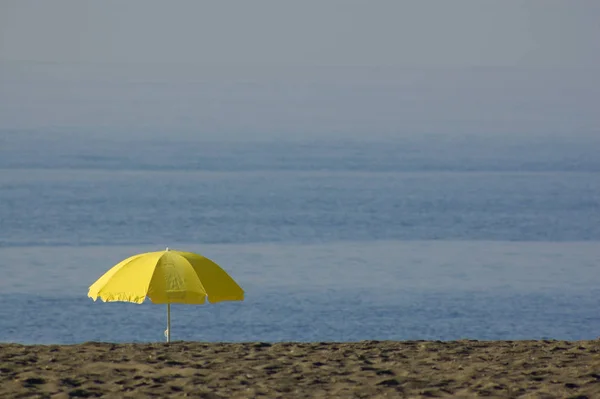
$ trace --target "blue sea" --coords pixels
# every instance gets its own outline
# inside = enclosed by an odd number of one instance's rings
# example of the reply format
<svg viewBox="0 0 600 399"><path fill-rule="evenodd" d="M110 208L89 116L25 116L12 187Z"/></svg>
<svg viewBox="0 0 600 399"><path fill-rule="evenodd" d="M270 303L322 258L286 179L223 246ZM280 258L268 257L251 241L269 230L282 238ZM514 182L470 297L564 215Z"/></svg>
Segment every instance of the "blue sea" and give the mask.
<svg viewBox="0 0 600 399"><path fill-rule="evenodd" d="M140 136L45 132L35 131L0 131L0 342L41 343L74 343L88 341L132 342L165 340L166 308L161 305L95 302L87 297L88 287L110 267L132 254L168 248L198 252L220 264L246 291L246 301L197 306L173 305L172 334L174 340L217 341L305 341L501 339L594 339L600 334L600 138L539 135L417 135L380 139L325 139L203 140L188 136L154 135L148 138Z"/></svg>

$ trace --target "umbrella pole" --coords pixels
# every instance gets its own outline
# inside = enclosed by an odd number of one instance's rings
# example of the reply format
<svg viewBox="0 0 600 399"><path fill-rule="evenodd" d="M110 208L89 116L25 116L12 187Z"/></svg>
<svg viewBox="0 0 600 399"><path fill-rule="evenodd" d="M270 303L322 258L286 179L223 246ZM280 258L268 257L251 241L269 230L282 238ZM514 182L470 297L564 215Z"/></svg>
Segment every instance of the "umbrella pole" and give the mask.
<svg viewBox="0 0 600 399"><path fill-rule="evenodd" d="M170 303L168 303L167 306L167 343L170 343L171 339L171 312Z"/></svg>
<svg viewBox="0 0 600 399"><path fill-rule="evenodd" d="M170 303L168 303L167 306L167 343L170 343L171 339L171 328ZM169 251L169 249L167 246L166 251Z"/></svg>

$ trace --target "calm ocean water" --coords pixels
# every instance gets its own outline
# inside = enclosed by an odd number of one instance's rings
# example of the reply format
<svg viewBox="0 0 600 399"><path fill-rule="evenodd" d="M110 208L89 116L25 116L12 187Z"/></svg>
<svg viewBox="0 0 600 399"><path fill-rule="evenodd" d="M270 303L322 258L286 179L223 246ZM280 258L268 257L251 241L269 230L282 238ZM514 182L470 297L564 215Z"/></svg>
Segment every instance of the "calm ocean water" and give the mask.
<svg viewBox="0 0 600 399"><path fill-rule="evenodd" d="M378 141L301 141L212 142L177 139L131 141L127 139L7 132L0 134L0 341L31 343L66 343L88 341L162 341L167 310L162 306L94 302L86 297L88 286L107 269L130 254L167 247L199 252L221 264L247 291L245 302L200 306L173 306L173 339L217 341L239 341L403 339L587 339L600 336L600 140L595 138L523 138L431 137Z"/></svg>

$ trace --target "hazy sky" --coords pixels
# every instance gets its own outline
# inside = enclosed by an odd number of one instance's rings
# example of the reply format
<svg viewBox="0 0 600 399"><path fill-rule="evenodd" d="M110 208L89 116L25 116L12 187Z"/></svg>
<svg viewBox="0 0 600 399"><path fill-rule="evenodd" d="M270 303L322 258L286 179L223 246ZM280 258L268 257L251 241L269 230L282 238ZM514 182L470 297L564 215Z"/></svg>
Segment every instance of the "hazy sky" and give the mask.
<svg viewBox="0 0 600 399"><path fill-rule="evenodd" d="M597 76L600 64L600 1L531 1L423 1L308 1L170 1L0 0L0 129L64 127L115 130L124 129L171 128L236 134L290 132L318 135L333 131L337 133L460 131L536 131L569 129L590 132L599 130L599 118L590 103L598 104L600 89Z"/></svg>
<svg viewBox="0 0 600 399"><path fill-rule="evenodd" d="M581 66L599 65L600 57L600 2L594 0L460 1L395 0L383 1L320 0L288 1L197 1L112 0L108 1L65 0L1 0L0 5L0 58L6 60L23 60L75 62L188 62L215 65L243 64L306 65L432 65L436 67L458 65L532 65L537 66L558 65Z"/></svg>

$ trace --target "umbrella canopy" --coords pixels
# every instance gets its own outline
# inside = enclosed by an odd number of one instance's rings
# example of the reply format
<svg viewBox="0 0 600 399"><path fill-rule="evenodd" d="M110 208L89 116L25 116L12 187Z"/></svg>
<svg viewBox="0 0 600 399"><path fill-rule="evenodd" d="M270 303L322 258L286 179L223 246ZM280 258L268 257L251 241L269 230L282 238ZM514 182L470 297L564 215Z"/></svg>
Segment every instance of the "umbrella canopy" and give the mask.
<svg viewBox="0 0 600 399"><path fill-rule="evenodd" d="M88 296L94 300L98 298L106 302L119 301L142 303L147 296L154 304L168 304L168 317L167 340L170 341L170 303L195 304L203 304L207 299L211 303L226 301L242 301L244 297L244 291L221 267L211 260L195 253L169 250L138 254L124 260L111 268L94 283L89 288Z"/></svg>

